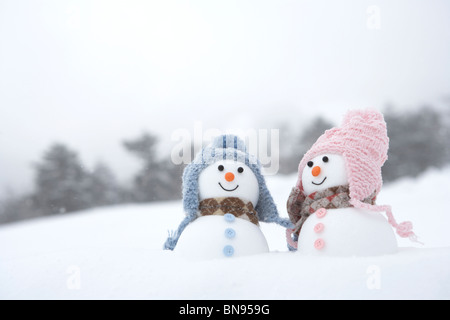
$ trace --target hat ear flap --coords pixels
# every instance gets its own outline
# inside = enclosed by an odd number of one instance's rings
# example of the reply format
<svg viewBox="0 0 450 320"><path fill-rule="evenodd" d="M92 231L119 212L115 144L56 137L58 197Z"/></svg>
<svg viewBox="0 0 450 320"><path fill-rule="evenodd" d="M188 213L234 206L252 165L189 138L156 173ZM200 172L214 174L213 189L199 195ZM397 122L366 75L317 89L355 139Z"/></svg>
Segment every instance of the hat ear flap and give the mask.
<svg viewBox="0 0 450 320"><path fill-rule="evenodd" d="M197 213L199 205L199 197L198 178L202 167L200 164L192 163L185 167L183 174L182 182L183 188L182 192L183 200L183 207L186 215L194 217Z"/></svg>
<svg viewBox="0 0 450 320"><path fill-rule="evenodd" d="M197 213L199 204L198 179L199 174L203 165L193 162L184 169L182 180L183 180L183 187L182 191L183 197L183 205L186 216L180 224L177 230L173 232L169 232L169 236L164 244L163 248L166 250L174 250L180 236L186 226L197 218Z"/></svg>

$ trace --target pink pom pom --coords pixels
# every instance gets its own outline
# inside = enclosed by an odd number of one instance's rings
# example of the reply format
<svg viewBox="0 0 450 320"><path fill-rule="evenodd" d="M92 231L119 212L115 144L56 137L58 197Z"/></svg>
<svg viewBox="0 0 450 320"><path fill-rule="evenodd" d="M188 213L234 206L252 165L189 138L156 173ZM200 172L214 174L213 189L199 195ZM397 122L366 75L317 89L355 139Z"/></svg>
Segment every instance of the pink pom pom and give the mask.
<svg viewBox="0 0 450 320"><path fill-rule="evenodd" d="M411 222L410 221L406 221L399 224L396 229L397 233L399 236L404 238L409 237L413 234L412 230L413 226Z"/></svg>

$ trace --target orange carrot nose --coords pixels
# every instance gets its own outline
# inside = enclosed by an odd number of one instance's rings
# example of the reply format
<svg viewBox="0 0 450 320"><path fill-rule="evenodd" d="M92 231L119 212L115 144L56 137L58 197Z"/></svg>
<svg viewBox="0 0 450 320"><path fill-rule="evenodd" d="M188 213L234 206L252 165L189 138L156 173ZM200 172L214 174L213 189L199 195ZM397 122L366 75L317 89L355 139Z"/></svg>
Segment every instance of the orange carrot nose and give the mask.
<svg viewBox="0 0 450 320"><path fill-rule="evenodd" d="M322 169L318 166L315 166L312 170L312 174L315 178L316 177L320 174L321 170Z"/></svg>
<svg viewBox="0 0 450 320"><path fill-rule="evenodd" d="M228 171L225 175L225 179L229 182L233 181L235 177L233 173L229 172Z"/></svg>

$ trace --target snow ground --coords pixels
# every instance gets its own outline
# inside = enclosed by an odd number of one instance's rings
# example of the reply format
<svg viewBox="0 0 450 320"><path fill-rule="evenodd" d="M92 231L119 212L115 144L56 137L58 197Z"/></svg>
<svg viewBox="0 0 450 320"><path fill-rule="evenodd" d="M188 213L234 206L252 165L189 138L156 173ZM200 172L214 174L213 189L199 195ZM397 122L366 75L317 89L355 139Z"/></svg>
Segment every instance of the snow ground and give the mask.
<svg viewBox="0 0 450 320"><path fill-rule="evenodd" d="M423 246L399 238L400 251L396 254L376 257L314 257L288 252L285 245L284 230L279 226L263 224L262 229L269 243L271 253L239 258L204 261L188 261L176 256L173 252L161 250L169 229L175 229L183 217L181 201L143 205L128 205L100 208L58 217L44 218L0 227L0 299L7 299L450 299L450 237L446 229L450 224L449 206L450 168L425 172L419 179L403 179L393 184L385 186L378 199L379 204L391 204L398 221L411 220ZM281 212L285 216L285 201L296 178L292 176L268 177L268 184Z"/></svg>

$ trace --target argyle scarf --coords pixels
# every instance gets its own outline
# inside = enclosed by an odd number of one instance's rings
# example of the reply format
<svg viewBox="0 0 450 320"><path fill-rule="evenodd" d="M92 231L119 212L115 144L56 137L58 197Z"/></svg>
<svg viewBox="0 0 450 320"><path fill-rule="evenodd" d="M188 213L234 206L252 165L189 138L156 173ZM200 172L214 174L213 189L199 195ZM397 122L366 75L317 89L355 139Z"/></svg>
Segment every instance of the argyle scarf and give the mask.
<svg viewBox="0 0 450 320"><path fill-rule="evenodd" d="M221 198L210 198L202 200L199 205L200 216L217 215L224 215L227 213L232 213L235 217L244 219L249 221L255 224L255 225L259 225L258 217L253 205L250 201L246 202L238 198L234 197L225 197Z"/></svg>
<svg viewBox="0 0 450 320"><path fill-rule="evenodd" d="M296 187L293 188L287 202L287 209L290 219L295 225L293 232L297 237L303 224L309 216L321 208L330 209L354 207L350 204L349 185L341 185L312 193L307 196L302 192L300 188ZM362 202L373 205L375 204L376 196L376 191L372 195L362 201Z"/></svg>

